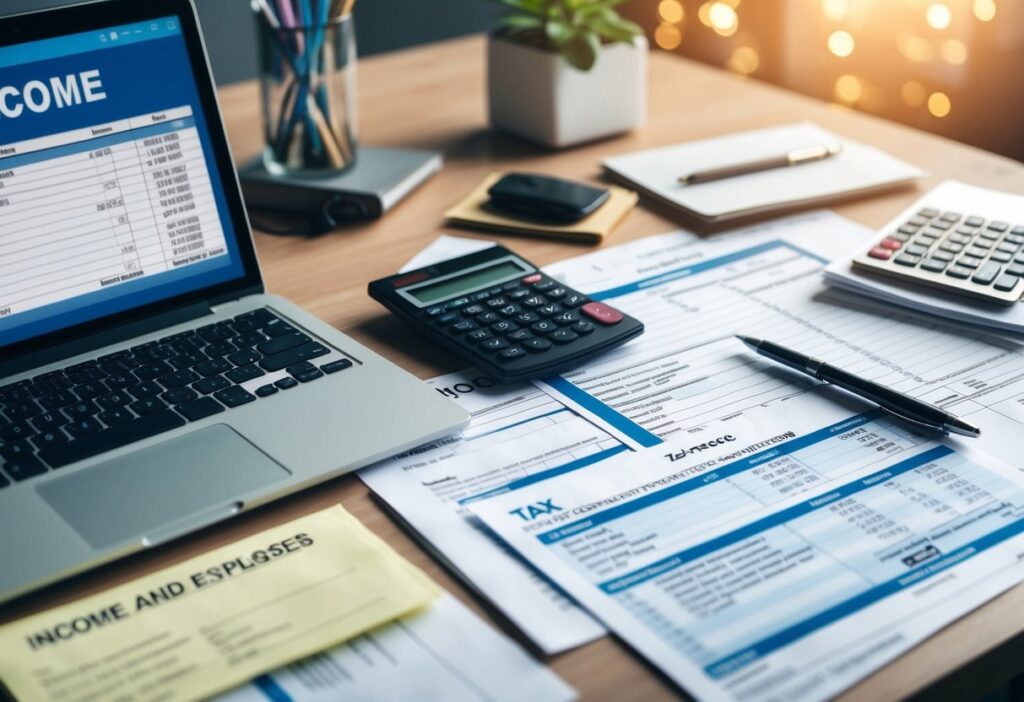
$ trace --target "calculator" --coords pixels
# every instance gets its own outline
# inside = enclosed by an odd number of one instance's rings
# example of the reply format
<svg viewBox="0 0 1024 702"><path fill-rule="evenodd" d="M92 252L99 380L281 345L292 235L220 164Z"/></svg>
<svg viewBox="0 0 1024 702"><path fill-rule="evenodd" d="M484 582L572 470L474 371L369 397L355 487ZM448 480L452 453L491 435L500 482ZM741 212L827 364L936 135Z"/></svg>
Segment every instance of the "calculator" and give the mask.
<svg viewBox="0 0 1024 702"><path fill-rule="evenodd" d="M643 333L643 323L604 303L593 300L540 272L538 268L504 247L498 246L369 283L369 295L433 340L469 361L502 383L552 376L576 366Z"/></svg>
<svg viewBox="0 0 1024 702"><path fill-rule="evenodd" d="M1024 287L1024 213L1015 208L1000 207L998 213L956 207L973 204L966 202L941 202L926 197L883 229L870 245L852 259L853 267L997 304L1010 305L1020 300ZM1014 221L1006 215L1019 213L1021 221Z"/></svg>

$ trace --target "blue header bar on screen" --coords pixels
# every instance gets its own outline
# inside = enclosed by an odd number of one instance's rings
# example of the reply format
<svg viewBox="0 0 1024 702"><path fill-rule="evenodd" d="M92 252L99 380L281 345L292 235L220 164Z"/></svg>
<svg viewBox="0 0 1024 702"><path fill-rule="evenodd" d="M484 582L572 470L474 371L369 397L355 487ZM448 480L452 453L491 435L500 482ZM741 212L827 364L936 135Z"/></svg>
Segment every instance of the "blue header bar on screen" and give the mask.
<svg viewBox="0 0 1024 702"><path fill-rule="evenodd" d="M97 30L14 45L0 47L0 68L25 64L108 48L116 48L125 45L169 37L181 34L180 21L175 15L137 23L112 27L102 30Z"/></svg>

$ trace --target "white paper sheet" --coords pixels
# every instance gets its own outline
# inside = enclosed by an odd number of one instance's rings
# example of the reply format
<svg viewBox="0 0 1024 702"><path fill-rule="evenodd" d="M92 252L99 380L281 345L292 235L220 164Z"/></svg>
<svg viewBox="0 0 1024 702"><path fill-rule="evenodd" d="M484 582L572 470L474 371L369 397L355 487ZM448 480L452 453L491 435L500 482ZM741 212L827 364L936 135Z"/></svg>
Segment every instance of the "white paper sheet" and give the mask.
<svg viewBox="0 0 1024 702"><path fill-rule="evenodd" d="M410 260L399 272L403 273L428 266L441 261L473 253L494 246L495 242L491 241L446 235L441 235Z"/></svg>
<svg viewBox="0 0 1024 702"><path fill-rule="evenodd" d="M249 685L217 698L219 702L380 702L396 700L443 700L447 702L515 702L526 699L544 702L567 702L575 698L575 692L551 671L531 658L513 642L487 625L454 597L447 594L426 611L381 628L337 648L261 677Z"/></svg>
<svg viewBox="0 0 1024 702"><path fill-rule="evenodd" d="M471 423L461 433L415 449L360 471L358 476L402 518L440 559L445 561L543 651L552 655L603 636L605 629L491 535L466 508L466 502L500 492L518 489L547 475L578 469L602 458L627 449L617 440L530 384L501 386L477 371L471 370L431 379L430 385L471 412ZM464 463L454 460L460 456L471 458Z"/></svg>
<svg viewBox="0 0 1024 702"><path fill-rule="evenodd" d="M947 624L1024 578L1024 485L1018 472L912 433L875 411L847 414L829 400L803 393L787 404L749 412L740 426L712 441L681 442L615 457L575 474L559 476L470 506L487 524L680 686L701 699L804 701L829 698Z"/></svg>

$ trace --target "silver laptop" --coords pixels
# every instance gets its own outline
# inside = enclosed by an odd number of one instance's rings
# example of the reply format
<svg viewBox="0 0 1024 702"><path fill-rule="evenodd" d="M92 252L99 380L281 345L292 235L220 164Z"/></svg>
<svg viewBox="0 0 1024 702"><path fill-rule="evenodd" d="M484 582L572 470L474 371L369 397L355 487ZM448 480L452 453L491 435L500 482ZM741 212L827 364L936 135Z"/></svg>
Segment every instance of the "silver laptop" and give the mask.
<svg viewBox="0 0 1024 702"><path fill-rule="evenodd" d="M0 602L75 572L169 540L462 427L466 413L421 382L285 299L265 294L196 19L190 0L114 0L0 19L0 535Z"/></svg>

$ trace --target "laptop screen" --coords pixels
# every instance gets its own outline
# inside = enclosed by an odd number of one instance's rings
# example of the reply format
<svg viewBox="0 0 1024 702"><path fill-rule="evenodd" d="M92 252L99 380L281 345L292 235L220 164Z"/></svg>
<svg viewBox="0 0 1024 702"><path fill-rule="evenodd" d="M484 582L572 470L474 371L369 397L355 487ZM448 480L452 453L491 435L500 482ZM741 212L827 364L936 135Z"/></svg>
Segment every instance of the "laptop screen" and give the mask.
<svg viewBox="0 0 1024 702"><path fill-rule="evenodd" d="M243 263L213 152L180 21L174 16L0 48L0 347L244 276Z"/></svg>

